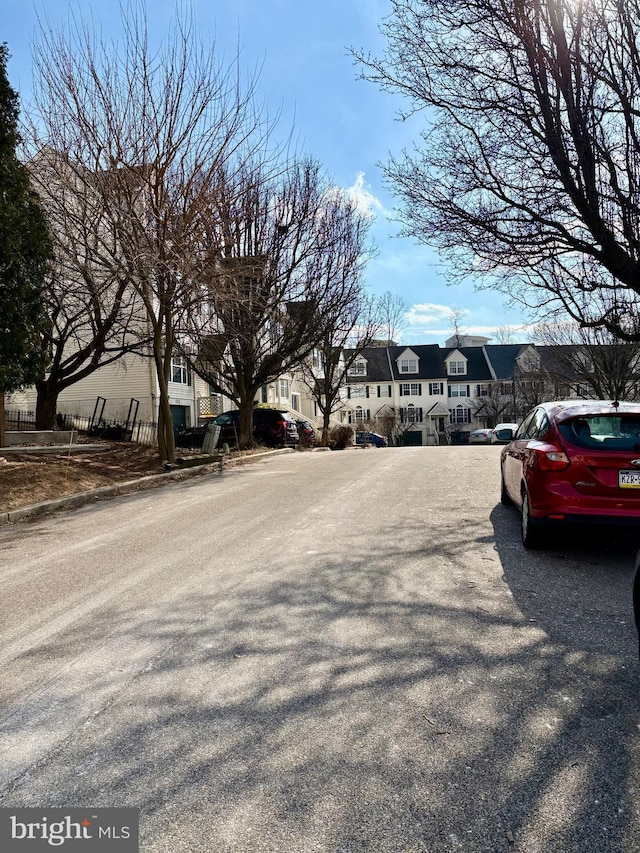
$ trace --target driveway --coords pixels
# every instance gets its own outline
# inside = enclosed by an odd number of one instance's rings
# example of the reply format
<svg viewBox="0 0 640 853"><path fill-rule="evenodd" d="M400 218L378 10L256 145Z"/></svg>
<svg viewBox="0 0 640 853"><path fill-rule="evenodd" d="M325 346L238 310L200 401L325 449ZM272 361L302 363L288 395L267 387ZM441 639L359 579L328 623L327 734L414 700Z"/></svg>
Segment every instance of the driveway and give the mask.
<svg viewBox="0 0 640 853"><path fill-rule="evenodd" d="M630 595L634 545L628 540L585 535L546 552L525 552L520 545L517 513L499 505L498 446L350 450L342 453L296 453L0 530L0 686L4 696L0 724L0 806L133 806L141 809L141 850L145 853L277 853L373 851L591 853L640 851L639 669Z"/></svg>

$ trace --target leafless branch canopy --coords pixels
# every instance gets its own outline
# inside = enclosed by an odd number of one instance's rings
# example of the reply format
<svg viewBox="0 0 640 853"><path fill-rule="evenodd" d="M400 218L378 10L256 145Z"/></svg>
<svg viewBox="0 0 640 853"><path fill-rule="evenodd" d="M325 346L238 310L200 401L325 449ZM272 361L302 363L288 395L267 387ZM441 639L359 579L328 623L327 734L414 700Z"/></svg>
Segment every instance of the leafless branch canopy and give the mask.
<svg viewBox="0 0 640 853"><path fill-rule="evenodd" d="M61 289L54 294L63 311L74 311L65 290L68 280L77 283L78 301L95 306L90 318L76 318L84 327L70 337L83 337L98 313L119 312L112 326L150 344L160 387L161 454L163 434L173 453L167 386L178 327L191 307L196 283L202 273L200 249L213 185L221 171L241 167L257 147L268 151L272 124L256 106L254 79L242 81L237 62L221 64L213 47L199 40L193 17L186 10L178 11L164 42L156 49L150 46L144 4L132 2L121 10L124 36L119 45L101 41L91 25L72 15L66 28L56 31L42 24L35 47L36 99L27 134L34 175L40 175L40 191L57 226ZM95 349L106 348L103 337L98 336Z"/></svg>
<svg viewBox="0 0 640 853"><path fill-rule="evenodd" d="M215 386L238 403L253 396L260 387L294 366L300 364L323 337L324 330L332 327L360 297L362 270L367 258L368 220L360 215L344 194L332 186L313 159L294 159L275 171L273 163L253 162L230 175L221 169L209 202L203 246L207 267L201 312L192 314L190 338L200 341L201 358L195 368Z"/></svg>
<svg viewBox="0 0 640 853"><path fill-rule="evenodd" d="M638 339L640 332L637 321L640 279L640 3L631 0L392 0L392 11L381 27L389 48L381 59L357 54L367 78L405 98L405 117L423 111L428 123L420 145L389 162L386 173L404 201L402 216L406 233L440 247L461 275L474 274L486 283L499 286L522 303L540 311L559 306L579 323L604 326L623 339Z"/></svg>
<svg viewBox="0 0 640 853"><path fill-rule="evenodd" d="M410 307L408 302L399 294L386 291L380 298L378 304L383 329L389 342L395 340L406 323L405 316Z"/></svg>
<svg viewBox="0 0 640 853"><path fill-rule="evenodd" d="M536 326L533 331L538 350L542 355L542 367L545 377L555 384L557 391L575 394L578 388L587 389L591 396L599 399L622 400L632 400L637 397L640 380L640 342L623 343L604 329L592 329L581 327L575 323L559 321L547 321Z"/></svg>

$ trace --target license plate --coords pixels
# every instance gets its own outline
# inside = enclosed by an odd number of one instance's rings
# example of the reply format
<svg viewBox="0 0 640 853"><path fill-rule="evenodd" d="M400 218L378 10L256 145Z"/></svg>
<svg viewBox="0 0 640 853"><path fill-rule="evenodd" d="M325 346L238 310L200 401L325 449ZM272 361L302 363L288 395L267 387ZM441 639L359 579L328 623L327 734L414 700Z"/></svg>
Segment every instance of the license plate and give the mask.
<svg viewBox="0 0 640 853"><path fill-rule="evenodd" d="M619 470L619 488L640 488L640 471L624 470Z"/></svg>

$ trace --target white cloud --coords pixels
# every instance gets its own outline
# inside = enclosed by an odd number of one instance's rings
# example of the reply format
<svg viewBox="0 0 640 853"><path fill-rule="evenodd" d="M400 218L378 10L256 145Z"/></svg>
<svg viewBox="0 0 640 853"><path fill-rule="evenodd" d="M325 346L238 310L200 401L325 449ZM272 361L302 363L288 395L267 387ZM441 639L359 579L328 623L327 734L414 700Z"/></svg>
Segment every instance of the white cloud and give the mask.
<svg viewBox="0 0 640 853"><path fill-rule="evenodd" d="M365 172L359 172L356 176L354 183L345 190L347 196L356 206L359 211L371 217L375 217L376 213L385 211L383 205L371 191L370 185L365 182Z"/></svg>
<svg viewBox="0 0 640 853"><path fill-rule="evenodd" d="M419 303L411 306L404 316L406 323L401 335L403 343L438 342L443 342L453 334L453 316L460 310L443 304L433 303ZM511 332L514 341L521 341L530 336L530 328L525 324L503 324L497 323L492 325L473 323L472 319L474 312L468 309L462 309L461 314L458 318L460 331L465 334L478 335L490 338L490 343L498 343L497 334L498 329Z"/></svg>
<svg viewBox="0 0 640 853"><path fill-rule="evenodd" d="M454 315L454 310L449 306L431 303L423 303L421 304L414 304L405 315L408 326L413 327L421 327L431 329L435 326L440 326L445 323L451 323ZM464 315L469 314L465 310ZM449 325L449 330L451 329L451 325Z"/></svg>

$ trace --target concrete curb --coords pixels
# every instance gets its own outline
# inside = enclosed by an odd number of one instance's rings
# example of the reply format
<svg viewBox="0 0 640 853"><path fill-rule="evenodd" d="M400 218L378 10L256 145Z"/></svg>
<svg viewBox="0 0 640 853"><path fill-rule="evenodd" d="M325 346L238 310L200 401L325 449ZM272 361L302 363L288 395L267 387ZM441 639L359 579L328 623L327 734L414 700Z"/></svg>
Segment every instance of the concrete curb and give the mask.
<svg viewBox="0 0 640 853"><path fill-rule="evenodd" d="M158 474L150 475L79 493L0 513L0 526L25 520L59 510L77 508L91 502L159 487L171 483L214 472L221 472L226 468L252 463L278 454L296 452L291 449L284 448L227 460L180 469Z"/></svg>
<svg viewBox="0 0 640 853"><path fill-rule="evenodd" d="M0 448L0 457L4 456L26 454L59 454L79 453L87 451L97 452L109 450L109 445L99 444L79 444L58 445L13 445Z"/></svg>

